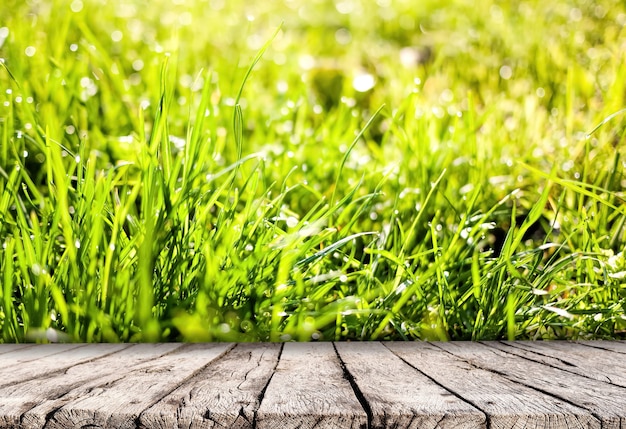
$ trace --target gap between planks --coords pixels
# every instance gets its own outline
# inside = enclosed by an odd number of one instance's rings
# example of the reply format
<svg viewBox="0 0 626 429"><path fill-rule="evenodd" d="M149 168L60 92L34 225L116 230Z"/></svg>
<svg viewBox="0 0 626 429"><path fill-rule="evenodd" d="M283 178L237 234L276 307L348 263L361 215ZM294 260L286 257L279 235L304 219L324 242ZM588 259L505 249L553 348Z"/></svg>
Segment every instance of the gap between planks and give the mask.
<svg viewBox="0 0 626 429"><path fill-rule="evenodd" d="M552 428L626 428L626 379L623 365L626 344L622 342L489 342L478 343L374 342L350 343L332 343L182 344L0 345L0 428L60 428L73 427L128 428L387 428L511 428L515 427Z"/></svg>

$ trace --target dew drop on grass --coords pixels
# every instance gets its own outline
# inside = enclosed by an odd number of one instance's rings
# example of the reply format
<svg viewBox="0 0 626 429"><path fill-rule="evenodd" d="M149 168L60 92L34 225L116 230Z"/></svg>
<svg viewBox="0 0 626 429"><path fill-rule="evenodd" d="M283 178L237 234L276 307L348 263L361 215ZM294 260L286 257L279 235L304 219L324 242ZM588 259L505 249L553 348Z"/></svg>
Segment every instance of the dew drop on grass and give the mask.
<svg viewBox="0 0 626 429"><path fill-rule="evenodd" d="M245 247L245 251L248 252L252 252L254 250L254 246L252 244L248 243Z"/></svg>
<svg viewBox="0 0 626 429"><path fill-rule="evenodd" d="M286 223L289 228L292 228L298 225L298 219L292 216L288 216L286 220Z"/></svg>
<svg viewBox="0 0 626 429"><path fill-rule="evenodd" d="M33 275L38 276L42 274L43 271L42 266L36 263L31 266L31 270L33 274Z"/></svg>
<svg viewBox="0 0 626 429"><path fill-rule="evenodd" d="M447 89L443 90L440 96L440 101L442 101L444 103L448 103L452 102L454 98L454 94L453 93L450 89L446 88Z"/></svg>
<svg viewBox="0 0 626 429"><path fill-rule="evenodd" d="M114 30L111 34L111 38L113 42L120 42L123 38L123 34L122 32L118 30Z"/></svg>
<svg viewBox="0 0 626 429"><path fill-rule="evenodd" d="M501 78L505 80L507 80L511 79L513 72L512 68L511 67L507 65L504 65L500 68L499 73Z"/></svg>
<svg viewBox="0 0 626 429"><path fill-rule="evenodd" d="M341 45L345 45L349 44L352 40L352 36L349 30L345 28L339 28L335 33L335 40Z"/></svg>
<svg viewBox="0 0 626 429"><path fill-rule="evenodd" d="M70 8L72 11L72 12L76 13L80 12L83 8L83 2L80 0L75 0L71 3Z"/></svg>
<svg viewBox="0 0 626 429"><path fill-rule="evenodd" d="M9 34L9 28L7 27L0 27L0 47L1 47L8 36Z"/></svg>
<svg viewBox="0 0 626 429"><path fill-rule="evenodd" d="M76 239L74 243L75 246L78 250L81 246L80 240Z"/></svg>
<svg viewBox="0 0 626 429"><path fill-rule="evenodd" d="M36 52L36 48L32 46L28 46L25 50L25 55L29 57L33 57L34 56Z"/></svg>

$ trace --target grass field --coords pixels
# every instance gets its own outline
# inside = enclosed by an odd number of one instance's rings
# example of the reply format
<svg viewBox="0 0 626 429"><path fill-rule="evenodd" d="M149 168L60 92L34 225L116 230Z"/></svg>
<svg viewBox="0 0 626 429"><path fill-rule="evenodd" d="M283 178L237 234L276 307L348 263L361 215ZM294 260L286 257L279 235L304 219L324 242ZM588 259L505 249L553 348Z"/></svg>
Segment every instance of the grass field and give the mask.
<svg viewBox="0 0 626 429"><path fill-rule="evenodd" d="M365 0L258 2L211 0L184 1L3 0L0 21L0 341L286 341L290 340L620 338L626 331L626 277L625 242L626 6L622 0L538 2Z"/></svg>

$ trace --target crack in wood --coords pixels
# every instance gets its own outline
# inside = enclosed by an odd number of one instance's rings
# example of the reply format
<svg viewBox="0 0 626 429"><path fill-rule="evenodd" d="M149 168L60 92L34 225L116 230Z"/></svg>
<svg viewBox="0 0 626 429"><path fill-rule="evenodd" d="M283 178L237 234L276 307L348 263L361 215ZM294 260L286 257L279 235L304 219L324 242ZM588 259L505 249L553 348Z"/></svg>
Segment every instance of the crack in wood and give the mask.
<svg viewBox="0 0 626 429"><path fill-rule="evenodd" d="M383 343L384 346L392 353L406 364L431 381L435 384L460 400L469 404L472 406L482 414L485 420L486 429L491 429L491 422L489 414L475 403L462 396L455 391L447 387L442 384L437 380L428 374L422 371L418 368L410 363L397 353L390 349ZM439 349L443 352L447 353L451 355L449 352L442 349Z"/></svg>
<svg viewBox="0 0 626 429"><path fill-rule="evenodd" d="M531 362L538 363L553 368L558 369L593 380L598 380L598 379L587 374L583 371L574 371L568 368L574 368L581 369L576 365L564 360L536 350L531 351L513 344L500 341L496 343L505 347L520 351L517 353L499 348L485 342L481 342L479 343L514 356L516 356ZM606 375L602 376L606 379L604 381L617 386L626 387L621 384L615 383ZM555 360L566 366L566 368L550 363L549 360ZM546 358L548 361L543 361L539 358L533 359L532 354Z"/></svg>
<svg viewBox="0 0 626 429"><path fill-rule="evenodd" d="M333 343L333 347L338 358L343 374L344 378L348 381L354 393L366 414L367 416L367 429L372 427L373 416L372 411L370 405L360 389L357 384L354 378L347 368L346 365L336 347L335 343Z"/></svg>
<svg viewBox="0 0 626 429"><path fill-rule="evenodd" d="M267 390L273 377L280 362L284 348L284 343L282 343L274 366L272 370L272 373L268 379L265 385L257 397L257 405L253 412L252 429L257 429L258 419L258 410L260 407Z"/></svg>
<svg viewBox="0 0 626 429"><path fill-rule="evenodd" d="M524 343L514 349L506 343L474 343L470 344L446 343L405 344L379 343L372 347L346 343L334 343L319 350L305 347L289 348L286 344L267 346L219 346L208 360L202 346L181 346L176 351L188 350L182 356L161 362L170 366L159 366L159 359L125 365L130 354L108 361L127 371L106 371L97 363L83 367L85 371L57 371L36 376L37 382L30 380L0 389L0 427L47 428L134 428L153 429L205 427L269 428L282 426L323 429L330 427L370 428L374 429L452 426L461 428L478 427L493 429L511 426L545 428L626 428L626 389L620 372L623 366L618 350L626 347L626 343L617 343L607 349L575 344L570 348L564 344L536 344L544 353L533 354L533 345ZM335 411L347 405L344 399L353 401L348 413ZM35 401L40 383L46 386L39 402ZM405 403L399 393L422 400ZM162 385L150 385L163 376L171 379ZM588 376L578 372L598 368L598 373ZM143 421L143 415L149 409L152 417ZM462 401L465 408L459 409L453 401ZM566 359L579 365L560 365ZM229 379L232 367L238 367L233 378ZM286 390L291 382L295 395ZM557 358L570 349L573 354ZM172 360L187 365L184 370ZM161 372L164 367L178 371ZM588 361L597 352L598 360ZM98 375L89 378L89 370ZM15 402L18 411L10 411ZM329 392L342 392L333 397ZM189 363L193 355L196 363Z"/></svg>

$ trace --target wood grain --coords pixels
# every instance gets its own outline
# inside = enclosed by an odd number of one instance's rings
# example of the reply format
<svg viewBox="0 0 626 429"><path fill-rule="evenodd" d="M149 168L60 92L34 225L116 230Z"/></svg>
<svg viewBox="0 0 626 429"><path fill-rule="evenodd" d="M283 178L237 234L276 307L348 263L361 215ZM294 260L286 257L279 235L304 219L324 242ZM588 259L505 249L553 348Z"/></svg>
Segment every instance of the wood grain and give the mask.
<svg viewBox="0 0 626 429"><path fill-rule="evenodd" d="M393 343L386 345L397 355L447 389L462 397L487 414L490 428L546 427L558 429L581 428L600 428L600 423L590 412L543 393L511 381L493 372L479 368L457 358L428 343Z"/></svg>
<svg viewBox="0 0 626 429"><path fill-rule="evenodd" d="M600 419L603 428L617 429L626 427L626 389L566 372L562 370L524 359L489 346L490 343L462 343L451 342L435 344L440 348L466 361L471 364L497 373L513 381L549 394L562 399L587 410Z"/></svg>
<svg viewBox="0 0 626 429"><path fill-rule="evenodd" d="M147 362L180 348L182 344L142 344L138 345L128 345L119 351L88 362L78 364L66 370L57 372L32 380L22 382L0 388L0 427L15 427L16 422L22 421L23 428L40 428L45 425L47 416L60 407L65 403L65 399L77 395L71 391L82 392L91 385L102 383L142 362ZM103 349L105 345L98 344L89 346L95 349Z"/></svg>
<svg viewBox="0 0 626 429"><path fill-rule="evenodd" d="M626 428L626 387L622 386L625 342L599 342L427 343L421 342L389 343L186 344L0 345L0 400L0 428L224 428L452 428L605 428Z"/></svg>
<svg viewBox="0 0 626 429"><path fill-rule="evenodd" d="M589 340L580 340L575 342L584 345L590 347L598 349L614 351L614 352L626 354L626 341L617 341L599 340L595 341Z"/></svg>
<svg viewBox="0 0 626 429"><path fill-rule="evenodd" d="M367 402L372 414L371 428L386 428L391 427L408 428L486 428L486 418L484 414L471 405L457 397L405 363L380 343L337 343L336 347L340 357Z"/></svg>
<svg viewBox="0 0 626 429"><path fill-rule="evenodd" d="M509 342L495 343L494 346L513 354L556 367L590 378L626 387L626 361L620 354L610 351L599 353L590 347L572 342L554 341L520 341L518 342Z"/></svg>
<svg viewBox="0 0 626 429"><path fill-rule="evenodd" d="M269 384L257 413L256 428L260 429L273 428L291 429L300 428L366 428L368 423L368 418L349 382L345 377L332 343L286 343L284 347L279 364Z"/></svg>
<svg viewBox="0 0 626 429"><path fill-rule="evenodd" d="M147 428L160 428L164 429L177 428L253 428L254 413L258 408L261 396L277 364L281 348L281 344L239 344L234 349L142 413L140 417L141 426Z"/></svg>
<svg viewBox="0 0 626 429"><path fill-rule="evenodd" d="M73 390L56 401L60 408L47 417L46 428L55 429L88 426L126 429L136 427L136 420L143 411L178 387L200 370L231 348L232 344L195 344L178 348L174 353L167 354L151 361L139 364Z"/></svg>
<svg viewBox="0 0 626 429"><path fill-rule="evenodd" d="M48 374L65 370L77 364L101 357L108 354L117 352L129 346L122 344L104 344L93 346L70 344L46 344L17 350L0 355L0 387L43 376Z"/></svg>

